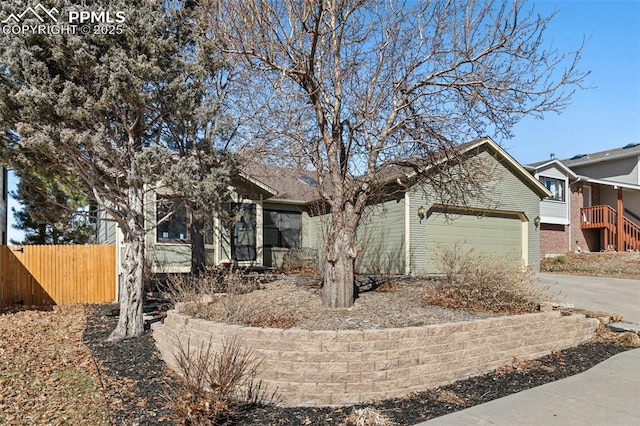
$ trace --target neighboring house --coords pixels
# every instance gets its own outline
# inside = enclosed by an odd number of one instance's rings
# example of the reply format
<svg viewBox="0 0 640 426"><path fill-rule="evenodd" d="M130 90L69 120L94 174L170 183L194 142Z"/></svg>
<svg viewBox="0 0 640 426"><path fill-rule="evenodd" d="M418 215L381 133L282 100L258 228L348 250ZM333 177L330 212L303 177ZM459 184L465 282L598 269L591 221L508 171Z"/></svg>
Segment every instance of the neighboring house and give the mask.
<svg viewBox="0 0 640 426"><path fill-rule="evenodd" d="M357 271L363 273L427 274L439 272L438 253L441 246L456 243L498 254L510 254L536 270L539 265L539 233L534 222L539 215L540 200L550 194L545 187L491 139L485 138L460 146L467 160L491 172L491 178L482 184L483 198L481 202L469 195L466 205L447 204L433 194L440 192L417 183L415 173L389 170L385 179L385 194L370 209L358 231L360 254L356 263ZM323 226L327 226L327 216L318 211L315 173L298 169L252 165L236 181L231 207L242 209L241 219L231 232L221 230L216 215L212 214L213 230L205 236L207 263L214 265L234 260L241 266L282 268L285 255L295 248L304 255L322 259ZM184 212L176 211L172 219L155 226L158 217L163 217L169 207L162 200L171 194L152 192L147 204L147 221L150 231L147 238L147 256L154 272L188 272L191 264L188 228ZM98 221L98 239L100 243L119 243L118 232L112 222Z"/></svg>
<svg viewBox="0 0 640 426"><path fill-rule="evenodd" d="M0 166L0 245L7 245L8 221L8 170L4 167Z"/></svg>
<svg viewBox="0 0 640 426"><path fill-rule="evenodd" d="M540 212L541 256L570 252L613 250L621 251L632 250L640 250L640 144L629 144L624 147L590 154L582 154L563 160L553 158L527 166L531 173L551 191L553 196L541 201Z"/></svg>

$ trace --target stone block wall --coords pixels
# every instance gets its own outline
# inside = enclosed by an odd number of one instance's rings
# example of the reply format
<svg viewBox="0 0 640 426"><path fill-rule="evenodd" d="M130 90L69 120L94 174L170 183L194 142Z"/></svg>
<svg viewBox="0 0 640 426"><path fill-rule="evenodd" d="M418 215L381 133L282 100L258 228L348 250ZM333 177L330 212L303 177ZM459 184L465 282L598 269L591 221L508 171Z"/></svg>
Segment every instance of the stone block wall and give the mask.
<svg viewBox="0 0 640 426"><path fill-rule="evenodd" d="M236 336L243 345L250 348L263 359L259 377L270 392L276 390L284 405L342 405L401 396L411 392L424 390L483 373L511 363L514 358L531 359L587 341L594 333L599 321L579 315L563 315L558 311L511 316L505 316L465 322L402 328L340 331L258 328L216 323L183 315L170 310L164 322L152 325L154 339L163 358L171 368L175 368L175 354L179 345L188 345L195 351L211 342L213 349L220 349L224 339Z"/></svg>

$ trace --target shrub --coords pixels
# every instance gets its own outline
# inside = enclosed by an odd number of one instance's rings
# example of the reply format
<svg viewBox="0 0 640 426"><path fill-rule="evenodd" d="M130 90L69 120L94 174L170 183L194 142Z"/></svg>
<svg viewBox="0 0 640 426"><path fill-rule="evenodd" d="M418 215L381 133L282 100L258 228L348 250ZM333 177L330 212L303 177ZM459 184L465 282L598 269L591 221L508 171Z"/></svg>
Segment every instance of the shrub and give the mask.
<svg viewBox="0 0 640 426"><path fill-rule="evenodd" d="M179 308L180 312L194 317L240 325L262 327L287 328L292 327L296 321L295 317L284 309L280 308L276 305L266 304L253 298L242 297L244 295L263 288L262 284L257 275L243 274L239 271L226 271L222 273L215 271L196 277L189 275L176 275L170 278L166 291L173 303L182 302Z"/></svg>
<svg viewBox="0 0 640 426"><path fill-rule="evenodd" d="M288 273L317 274L318 272L315 267L318 263L318 258L316 250L305 248L294 248L287 251L283 256L283 261L281 271Z"/></svg>
<svg viewBox="0 0 640 426"><path fill-rule="evenodd" d="M440 247L439 259L443 277L439 286L425 288L422 301L427 304L475 311L511 314L536 311L544 298L545 289L536 283L535 273L522 265L522 261L513 256L492 254L474 249L465 249L457 243L450 247Z"/></svg>
<svg viewBox="0 0 640 426"><path fill-rule="evenodd" d="M244 407L260 403L274 401L275 393L268 395L261 382L255 379L262 360L249 349L242 346L236 337L223 340L220 351L215 351L211 342L206 346L201 346L199 350L192 350L188 342L186 348L180 343L175 358L181 378L179 387L175 389L169 399L183 425L213 425L226 424Z"/></svg>
<svg viewBox="0 0 640 426"><path fill-rule="evenodd" d="M228 294L221 298L219 302L222 307L224 317L222 318L224 322L254 327L287 328L292 327L296 321L295 317L289 313L281 310L274 306L270 306L260 302L255 302L248 301L240 296L235 294Z"/></svg>
<svg viewBox="0 0 640 426"><path fill-rule="evenodd" d="M167 277L166 284L163 289L168 298L174 303L183 302L201 302L208 299L211 295L223 293L236 295L237 294L244 294L258 289L262 286L259 280L255 275L245 274L236 269L234 270L222 267L216 267L212 268L208 268L199 275L187 274L174 274Z"/></svg>

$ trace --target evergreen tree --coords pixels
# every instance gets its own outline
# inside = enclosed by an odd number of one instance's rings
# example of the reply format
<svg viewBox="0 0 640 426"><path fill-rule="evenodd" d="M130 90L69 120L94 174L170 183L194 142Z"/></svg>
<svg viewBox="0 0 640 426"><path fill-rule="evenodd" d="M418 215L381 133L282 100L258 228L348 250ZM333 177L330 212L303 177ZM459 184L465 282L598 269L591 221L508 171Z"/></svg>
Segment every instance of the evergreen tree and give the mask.
<svg viewBox="0 0 640 426"><path fill-rule="evenodd" d="M124 249L120 287L120 317L111 339L139 336L144 332L142 319L144 252L146 230L144 215L146 196L174 165L174 154L166 138L167 126L179 112L180 105L174 101L178 96L191 90L184 53L185 43L178 36L179 16L168 13L168 3L150 0L115 0L104 4L94 3L87 7L96 14L120 12L125 18L112 33L108 25L88 26L89 32L78 31L74 34L2 34L0 45L0 74L3 78L0 95L0 110L5 116L1 119L16 137L6 138L4 144L13 164L38 169L46 166L53 176L76 176L89 191L88 199L94 200L118 225L122 232ZM62 16L78 9L76 2L61 0L53 2ZM20 12L20 5L5 2L0 5L2 16ZM220 175L214 184L225 191L229 184L229 175ZM23 152L36 152L44 160L35 165ZM25 16L25 23L38 24L36 19ZM103 26L107 33L92 29Z"/></svg>
<svg viewBox="0 0 640 426"><path fill-rule="evenodd" d="M16 223L13 227L24 232L24 239L20 241L11 240L12 244L32 244L45 245L68 244L86 244L95 242L95 228L87 199L81 192L71 193L55 180L44 178L33 171L29 173L23 173L18 183L16 192L11 194L23 205L21 210L12 209Z"/></svg>

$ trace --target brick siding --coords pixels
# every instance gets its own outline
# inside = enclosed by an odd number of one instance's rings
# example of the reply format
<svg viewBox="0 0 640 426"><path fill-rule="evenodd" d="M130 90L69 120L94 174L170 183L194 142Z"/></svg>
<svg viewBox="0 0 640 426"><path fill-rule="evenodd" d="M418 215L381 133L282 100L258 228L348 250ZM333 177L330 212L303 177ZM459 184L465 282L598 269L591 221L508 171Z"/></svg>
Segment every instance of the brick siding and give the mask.
<svg viewBox="0 0 640 426"><path fill-rule="evenodd" d="M222 324L186 316L170 310L164 322L152 324L154 340L163 358L172 369L176 367L175 354L179 345L188 345L195 351L211 343L213 348L219 350L225 337L237 336L244 346L252 349L263 358L259 377L270 392L277 389L277 394L284 405L342 405L401 396L411 392L424 390L483 373L511 363L514 358L531 359L581 343L593 335L598 322L580 315L563 316L559 311L490 318L466 322L402 328L347 331L312 331L297 329L271 329Z"/></svg>
<svg viewBox="0 0 640 426"><path fill-rule="evenodd" d="M572 186L571 197L571 204L572 208L571 215L572 232L571 239L571 246L570 251L574 252L579 250L583 252L595 252L600 251L600 230L595 229L581 230L581 223L580 208L584 206L584 202L581 181L577 184Z"/></svg>
<svg viewBox="0 0 640 426"><path fill-rule="evenodd" d="M567 226L563 225L542 223L540 226L540 251L542 258L548 254L560 254L568 252L569 250Z"/></svg>
<svg viewBox="0 0 640 426"><path fill-rule="evenodd" d="M578 182L570 186L570 196L571 216L569 225L546 224L540 224L540 256L544 257L549 254L560 254L579 251L584 252L593 252L600 251L600 231L596 229L585 230L581 229L581 223L580 208L584 206L584 202L582 190L582 182Z"/></svg>

